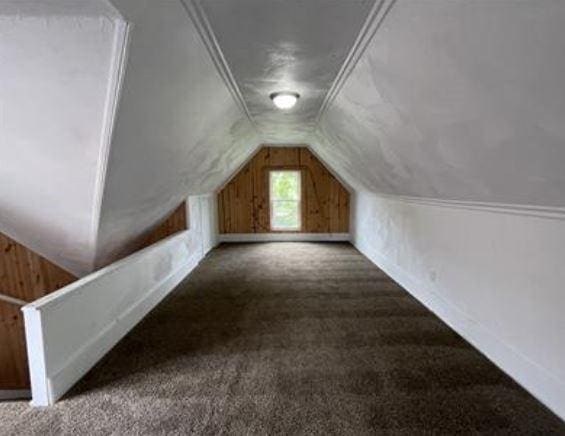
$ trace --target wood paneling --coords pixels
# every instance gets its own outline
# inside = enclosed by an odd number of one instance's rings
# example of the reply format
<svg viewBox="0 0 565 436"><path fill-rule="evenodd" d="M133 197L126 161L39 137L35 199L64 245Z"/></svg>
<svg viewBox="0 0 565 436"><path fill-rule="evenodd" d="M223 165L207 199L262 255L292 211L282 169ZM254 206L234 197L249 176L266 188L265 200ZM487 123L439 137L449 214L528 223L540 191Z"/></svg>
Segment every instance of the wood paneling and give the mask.
<svg viewBox="0 0 565 436"><path fill-rule="evenodd" d="M0 293L28 302L35 300L76 280L76 277L15 241L0 233ZM29 383L24 332L23 317L19 306L0 300L0 389L29 389Z"/></svg>
<svg viewBox="0 0 565 436"><path fill-rule="evenodd" d="M187 225L186 202L182 202L164 221L151 231L149 235L143 238L140 248L144 248L168 237L174 234L187 229Z"/></svg>
<svg viewBox="0 0 565 436"><path fill-rule="evenodd" d="M99 263L95 266L99 269L126 257L138 251L156 243L176 233L188 229L187 216L187 203L183 201L178 207L159 223L147 231L136 238L125 243L115 252L111 256L107 256L104 263Z"/></svg>
<svg viewBox="0 0 565 436"><path fill-rule="evenodd" d="M349 229L349 193L340 183L306 147L263 147L256 154L230 181L218 194L218 210L220 233L263 233L270 232L269 189L268 177L271 170L284 169L300 170L302 174L302 233L347 233Z"/></svg>

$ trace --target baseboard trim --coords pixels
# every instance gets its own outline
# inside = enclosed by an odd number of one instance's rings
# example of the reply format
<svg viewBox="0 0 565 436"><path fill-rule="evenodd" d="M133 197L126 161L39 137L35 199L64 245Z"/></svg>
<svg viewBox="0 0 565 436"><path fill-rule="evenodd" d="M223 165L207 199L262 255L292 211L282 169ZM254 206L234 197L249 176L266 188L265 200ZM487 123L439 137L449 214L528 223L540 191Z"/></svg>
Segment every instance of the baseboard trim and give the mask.
<svg viewBox="0 0 565 436"><path fill-rule="evenodd" d="M350 241L350 233L258 233L256 234L220 234L218 239L220 243L254 242L339 242Z"/></svg>
<svg viewBox="0 0 565 436"><path fill-rule="evenodd" d="M410 274L369 245L359 241L354 241L355 247L370 260L459 334L463 337L497 366L511 377L558 416L565 421L565 384L549 371L534 362L498 338L495 334L484 327L471 317L444 299L430 286Z"/></svg>

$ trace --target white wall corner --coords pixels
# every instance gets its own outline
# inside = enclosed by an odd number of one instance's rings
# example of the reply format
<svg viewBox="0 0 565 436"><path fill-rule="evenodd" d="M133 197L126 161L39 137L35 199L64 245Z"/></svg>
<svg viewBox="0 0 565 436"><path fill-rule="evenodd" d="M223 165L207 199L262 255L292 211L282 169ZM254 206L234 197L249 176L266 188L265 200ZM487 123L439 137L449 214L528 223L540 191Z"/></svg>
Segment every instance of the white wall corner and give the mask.
<svg viewBox="0 0 565 436"><path fill-rule="evenodd" d="M95 270L98 251L98 239L104 193L114 129L126 73L131 34L133 24L121 19L114 19L115 31L112 53L112 61L110 66L105 108L104 113L99 156L95 184L95 191L92 215L91 234L91 242L93 250L91 270Z"/></svg>

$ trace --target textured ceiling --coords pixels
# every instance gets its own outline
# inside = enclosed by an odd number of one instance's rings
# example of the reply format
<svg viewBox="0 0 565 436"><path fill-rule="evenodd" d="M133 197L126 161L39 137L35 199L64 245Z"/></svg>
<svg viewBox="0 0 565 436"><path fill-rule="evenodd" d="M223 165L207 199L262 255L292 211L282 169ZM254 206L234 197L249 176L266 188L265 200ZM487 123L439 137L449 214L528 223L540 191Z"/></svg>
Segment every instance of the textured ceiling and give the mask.
<svg viewBox="0 0 565 436"><path fill-rule="evenodd" d="M283 142L299 141L304 138L303 134L311 132L315 124L316 117L324 99L358 34L374 1L372 0L202 0L200 2L242 94L251 115L266 141ZM293 111L284 112L275 108L269 98L270 93L283 90L296 91L302 96Z"/></svg>

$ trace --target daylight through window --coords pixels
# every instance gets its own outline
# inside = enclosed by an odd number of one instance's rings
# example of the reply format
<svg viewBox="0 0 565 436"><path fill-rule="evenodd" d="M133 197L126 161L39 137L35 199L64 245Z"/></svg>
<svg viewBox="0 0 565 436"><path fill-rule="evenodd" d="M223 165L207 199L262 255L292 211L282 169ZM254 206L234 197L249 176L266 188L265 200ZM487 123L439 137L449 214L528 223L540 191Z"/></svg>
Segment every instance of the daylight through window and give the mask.
<svg viewBox="0 0 565 436"><path fill-rule="evenodd" d="M270 186L270 215L271 229L278 231L296 231L301 229L301 171L295 171L283 170L281 171L271 171L269 180Z"/></svg>

